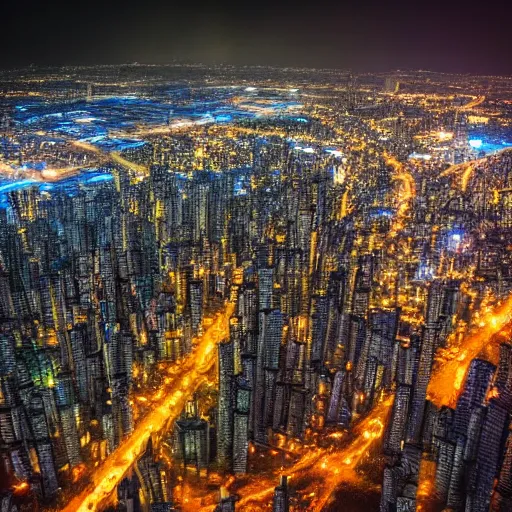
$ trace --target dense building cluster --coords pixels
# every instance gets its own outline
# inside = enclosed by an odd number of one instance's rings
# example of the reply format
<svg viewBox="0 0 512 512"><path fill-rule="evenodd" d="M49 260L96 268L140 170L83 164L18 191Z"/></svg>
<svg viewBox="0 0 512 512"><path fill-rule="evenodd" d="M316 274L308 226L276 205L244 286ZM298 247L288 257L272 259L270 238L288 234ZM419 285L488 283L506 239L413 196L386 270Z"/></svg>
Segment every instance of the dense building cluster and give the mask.
<svg viewBox="0 0 512 512"><path fill-rule="evenodd" d="M30 510L37 505L67 511L111 509L125 511L339 510L349 494L361 488L375 510L404 512L412 510L505 511L512 507L512 351L509 328L512 305L512 159L506 150L512 116L506 79L496 78L494 90L472 78L464 95L456 96L454 78L417 73L358 77L342 73L268 70L134 68L84 70L88 82L57 81L47 90L43 79L31 92L45 99L28 104L25 77L3 76L7 93L1 106L0 217L0 470L3 511ZM152 87L141 90L141 73ZM336 496L341 482L352 486ZM123 96L112 82L123 82Z"/></svg>

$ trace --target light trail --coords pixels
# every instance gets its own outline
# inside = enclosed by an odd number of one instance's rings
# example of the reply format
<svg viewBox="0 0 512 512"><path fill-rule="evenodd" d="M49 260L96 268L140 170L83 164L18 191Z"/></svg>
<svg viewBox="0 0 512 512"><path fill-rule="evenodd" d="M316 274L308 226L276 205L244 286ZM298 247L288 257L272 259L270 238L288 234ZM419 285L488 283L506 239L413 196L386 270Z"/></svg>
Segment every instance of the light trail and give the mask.
<svg viewBox="0 0 512 512"><path fill-rule="evenodd" d="M463 192L465 192L469 183L469 180L477 167L480 165L485 164L490 158L494 158L505 153L512 151L511 147L506 147L495 152L491 155L461 163L452 165L438 175L441 177L445 177L455 175L461 175L460 187Z"/></svg>
<svg viewBox="0 0 512 512"><path fill-rule="evenodd" d="M161 432L170 427L175 420L181 413L187 402L200 385L207 381L207 374L213 367L216 361L216 348L217 343L229 337L229 320L235 307L232 303L228 303L223 311L219 314L212 324L198 340L194 350L183 361L178 371L163 387L156 391L154 395L161 394L155 402L155 406L137 425L134 430L99 467L95 469L91 475L93 484L87 488L74 498L63 508L61 512L86 512L102 510L103 505L109 500L110 496L132 465L142 453L151 434Z"/></svg>
<svg viewBox="0 0 512 512"><path fill-rule="evenodd" d="M411 201L416 195L416 189L414 177L406 169L404 165L393 156L384 151L383 156L387 165L391 166L395 172L392 179L401 181L403 186L399 188L398 195L398 208L388 235L392 238L404 227L402 221L409 210Z"/></svg>
<svg viewBox="0 0 512 512"><path fill-rule="evenodd" d="M439 175L440 178L452 175L462 170L465 170L467 166L471 164L471 162L463 162L465 163L454 164L450 166L442 172Z"/></svg>
<svg viewBox="0 0 512 512"><path fill-rule="evenodd" d="M403 196L400 198L400 202L408 201L416 195L415 185L415 181L412 175L405 168L404 164L391 155L384 151L383 155L385 159L387 165L392 166L395 172L394 179L400 180L404 183L405 189Z"/></svg>
<svg viewBox="0 0 512 512"><path fill-rule="evenodd" d="M74 140L70 143L74 146L85 151L90 152L101 155L103 155L103 152L97 147L89 143L82 141L78 140Z"/></svg>
<svg viewBox="0 0 512 512"><path fill-rule="evenodd" d="M464 171L461 178L461 188L462 192L466 192L469 181L475 169L474 165L468 165Z"/></svg>
<svg viewBox="0 0 512 512"><path fill-rule="evenodd" d="M351 188L347 188L343 194L341 203L340 212L339 218L341 219L345 218L348 212L348 197L350 189Z"/></svg>
<svg viewBox="0 0 512 512"><path fill-rule="evenodd" d="M129 160L125 158L118 152L111 152L110 155L111 159L116 163L122 166L131 170L137 174L145 176L149 176L149 171L147 167L141 164L138 164Z"/></svg>
<svg viewBox="0 0 512 512"><path fill-rule="evenodd" d="M459 342L454 336L454 343L445 349L439 350L436 359L427 391L427 398L433 402L437 407L445 406L454 407L460 390L470 364L483 350L492 348L493 342L493 337L502 331L512 321L512 295L510 295L500 304L484 315L480 323L480 328L475 332L463 337Z"/></svg>
<svg viewBox="0 0 512 512"><path fill-rule="evenodd" d="M40 171L32 169L24 169L19 166L12 166L4 162L0 162L0 175L4 176L9 179L16 180L20 178L34 180L38 182L55 182L72 176L78 173L78 171L85 167L71 166L58 168L58 167L44 169Z"/></svg>
<svg viewBox="0 0 512 512"><path fill-rule="evenodd" d="M341 451L325 457L320 466L315 468L320 473L325 485L323 492L319 495L318 499L313 508L314 512L322 512L329 501L332 495L341 482L354 480L357 482L359 479L355 471L357 466L365 455L369 454L369 451L373 444L382 438L384 431L387 417L390 409L393 402L392 398L388 398L380 404L377 405L355 430L356 438L351 444Z"/></svg>
<svg viewBox="0 0 512 512"><path fill-rule="evenodd" d="M480 105L486 100L486 96L482 95L475 98L471 101L463 106L459 107L458 111L465 111L470 110Z"/></svg>
<svg viewBox="0 0 512 512"><path fill-rule="evenodd" d="M83 141L72 141L72 144L78 148L99 155L105 161L110 161L128 169L140 175L147 176L149 172L148 168L144 165L133 162L123 157L120 152L116 152L106 153L96 146Z"/></svg>
<svg viewBox="0 0 512 512"><path fill-rule="evenodd" d="M349 444L339 449L327 448L315 448L308 451L292 466L273 471L270 475L259 475L255 478L248 479L246 484L238 486L236 480L231 488L233 492L243 496L237 503L237 510L241 512L246 511L264 510L264 506L269 503L278 481L279 474L286 474L290 479L291 486L296 489L300 489L300 495L311 499L308 510L321 512L329 501L336 488L343 482L358 482L360 478L356 471L357 466L369 452L373 445L381 439L384 432L386 420L393 401L392 397L388 397L375 406L369 414L359 423L355 427L351 434L356 436ZM201 506L200 500L189 499L187 503L182 504L183 512L213 512L215 505Z"/></svg>
<svg viewBox="0 0 512 512"><path fill-rule="evenodd" d="M436 462L423 457L421 460L419 470L417 494L417 511L425 510L432 496L436 496L435 484Z"/></svg>

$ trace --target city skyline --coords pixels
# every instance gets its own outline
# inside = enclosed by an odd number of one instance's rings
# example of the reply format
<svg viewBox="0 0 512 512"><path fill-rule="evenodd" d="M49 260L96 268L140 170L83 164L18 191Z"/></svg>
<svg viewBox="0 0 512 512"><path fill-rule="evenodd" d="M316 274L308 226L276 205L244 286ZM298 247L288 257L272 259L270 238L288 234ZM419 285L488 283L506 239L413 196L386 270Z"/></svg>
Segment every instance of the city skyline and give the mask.
<svg viewBox="0 0 512 512"><path fill-rule="evenodd" d="M44 66L115 64L138 62L149 64L161 64L178 61L212 64L263 65L317 68L352 69L357 72L382 72L397 69L424 69L439 72L469 73L484 75L512 75L512 66L509 57L512 48L507 29L507 21L511 13L510 6L488 1L478 9L467 3L456 0L424 4L400 0L386 3L374 1L364 3L344 2L337 4L320 0L313 5L263 2L236 5L204 2L190 4L149 1L143 6L115 3L100 3L93 0L85 4L58 3L43 4L31 0L25 4L8 3L3 12L3 28L0 39L8 50L0 55L0 68L6 69L34 64Z"/></svg>
<svg viewBox="0 0 512 512"><path fill-rule="evenodd" d="M105 65L25 68L0 72L0 508L6 512L436 512L510 512L512 502L512 80L506 77L453 74L408 70L374 73L297 67L174 65Z"/></svg>

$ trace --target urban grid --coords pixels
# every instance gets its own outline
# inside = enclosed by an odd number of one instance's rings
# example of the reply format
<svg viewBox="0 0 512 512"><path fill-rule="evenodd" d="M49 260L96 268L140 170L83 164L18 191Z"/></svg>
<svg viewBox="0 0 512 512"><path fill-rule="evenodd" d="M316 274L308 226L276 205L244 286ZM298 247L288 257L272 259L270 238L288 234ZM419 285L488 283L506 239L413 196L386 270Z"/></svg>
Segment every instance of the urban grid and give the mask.
<svg viewBox="0 0 512 512"><path fill-rule="evenodd" d="M0 72L0 511L5 512L172 512L424 511L511 512L512 500L512 79L415 71L370 74L321 69L135 64L131 65L26 69Z"/></svg>

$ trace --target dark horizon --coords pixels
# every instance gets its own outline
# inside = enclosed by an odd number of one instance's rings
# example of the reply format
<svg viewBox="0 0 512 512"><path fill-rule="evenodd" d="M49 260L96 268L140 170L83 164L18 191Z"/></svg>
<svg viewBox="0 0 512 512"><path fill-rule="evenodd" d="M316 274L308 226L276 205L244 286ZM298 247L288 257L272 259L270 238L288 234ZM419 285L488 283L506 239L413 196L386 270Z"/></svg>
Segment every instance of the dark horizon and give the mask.
<svg viewBox="0 0 512 512"><path fill-rule="evenodd" d="M486 77L512 78L512 73L482 73L466 71L457 72L434 69L410 68L395 68L381 69L373 71L368 69L357 69L346 67L312 67L296 65L247 64L247 65L228 62L207 62L175 59L167 62L141 62L137 61L127 62L81 63L37 64L33 63L20 65L15 67L0 67L0 72L13 72L33 70L60 70L72 68L80 68L87 69L117 67L162 67L171 66L215 68L252 69L272 69L276 71L283 70L297 70L326 72L353 73L357 75L392 75L396 73L414 73L439 74L448 76Z"/></svg>
<svg viewBox="0 0 512 512"><path fill-rule="evenodd" d="M0 69L21 68L32 64L45 67L59 66L139 63L164 64L175 60L194 63L316 68L321 69L348 69L358 72L383 72L401 69L414 69L448 73L486 75L512 75L511 43L508 25L510 7L492 6L497 2L487 2L485 11L477 11L465 2L431 2L427 6L401 1L386 5L371 0L364 6L351 3L333 6L323 0L307 6L299 4L285 6L264 1L232 7L202 3L167 5L152 1L132 7L92 2L70 5L44 5L30 0L22 6L9 3L3 11L4 24L0 39L5 49L0 58Z"/></svg>

